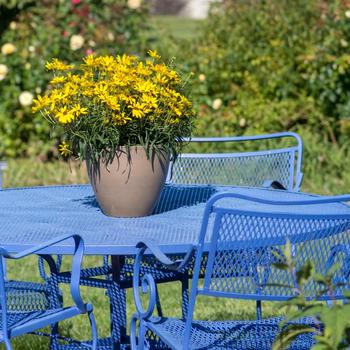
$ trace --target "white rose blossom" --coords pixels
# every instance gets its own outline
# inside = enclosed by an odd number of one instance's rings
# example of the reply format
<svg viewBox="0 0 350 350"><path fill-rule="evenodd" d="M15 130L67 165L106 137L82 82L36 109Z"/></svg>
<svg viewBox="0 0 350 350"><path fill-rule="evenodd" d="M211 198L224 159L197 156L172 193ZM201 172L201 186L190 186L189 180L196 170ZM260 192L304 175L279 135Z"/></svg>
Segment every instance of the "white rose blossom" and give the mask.
<svg viewBox="0 0 350 350"><path fill-rule="evenodd" d="M9 26L11 30L16 30L17 26L17 23L15 21L11 21Z"/></svg>
<svg viewBox="0 0 350 350"><path fill-rule="evenodd" d="M129 8L134 9L138 9L141 5L142 0L128 0L128 2L127 3Z"/></svg>
<svg viewBox="0 0 350 350"><path fill-rule="evenodd" d="M70 46L71 50L75 51L83 47L85 41L83 37L84 36L79 35L72 35L70 39Z"/></svg>
<svg viewBox="0 0 350 350"><path fill-rule="evenodd" d="M8 67L4 64L0 64L0 81L4 79L6 76L8 72Z"/></svg>
<svg viewBox="0 0 350 350"><path fill-rule="evenodd" d="M107 35L108 40L113 41L115 38L114 34L112 32L108 32Z"/></svg>
<svg viewBox="0 0 350 350"><path fill-rule="evenodd" d="M239 121L240 128L241 126L242 128L246 126L246 119L245 118L241 118Z"/></svg>
<svg viewBox="0 0 350 350"><path fill-rule="evenodd" d="M2 45L1 49L1 53L4 55L8 55L14 53L16 51L16 47L11 43L6 43Z"/></svg>
<svg viewBox="0 0 350 350"><path fill-rule="evenodd" d="M30 106L32 104L33 98L34 97L32 93L27 91L23 91L19 96L19 100L20 104L24 107Z"/></svg>
<svg viewBox="0 0 350 350"><path fill-rule="evenodd" d="M206 80L206 76L204 74L200 74L198 77L199 81L204 82Z"/></svg>
<svg viewBox="0 0 350 350"><path fill-rule="evenodd" d="M222 100L219 98L218 98L214 100L212 104L212 108L215 110L221 109L220 108L222 105Z"/></svg>
<svg viewBox="0 0 350 350"><path fill-rule="evenodd" d="M96 42L92 40L89 40L88 44L90 45L88 46L95 47L96 46Z"/></svg>

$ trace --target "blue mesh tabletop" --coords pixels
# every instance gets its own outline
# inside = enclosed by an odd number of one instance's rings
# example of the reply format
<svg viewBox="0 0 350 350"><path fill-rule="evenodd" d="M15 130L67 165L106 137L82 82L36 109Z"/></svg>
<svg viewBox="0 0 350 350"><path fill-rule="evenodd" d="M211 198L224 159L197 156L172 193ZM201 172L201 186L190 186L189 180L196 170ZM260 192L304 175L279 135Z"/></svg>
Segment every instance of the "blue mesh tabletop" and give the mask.
<svg viewBox="0 0 350 350"><path fill-rule="evenodd" d="M78 185L74 186L56 186L0 190L0 245L14 252L66 233L73 233L81 235L84 239L86 247L86 254L93 255L110 255L135 254L135 244L141 240L152 240L156 243L161 245L165 253L178 253L187 251L188 245L196 243L206 202L213 194L226 191L273 200L304 200L313 199L313 195L274 190L225 186L179 185L166 185L153 215L139 218L117 218L105 216L101 211L96 201L90 185ZM271 212L279 212L313 214L325 212L329 214L350 214L350 208L343 204L336 203L324 205L309 205L306 212L305 206L289 207L271 206ZM236 209L243 208L258 211L260 204L239 199L226 204ZM46 252L52 254L72 254L72 248L67 241L59 246L51 247Z"/></svg>

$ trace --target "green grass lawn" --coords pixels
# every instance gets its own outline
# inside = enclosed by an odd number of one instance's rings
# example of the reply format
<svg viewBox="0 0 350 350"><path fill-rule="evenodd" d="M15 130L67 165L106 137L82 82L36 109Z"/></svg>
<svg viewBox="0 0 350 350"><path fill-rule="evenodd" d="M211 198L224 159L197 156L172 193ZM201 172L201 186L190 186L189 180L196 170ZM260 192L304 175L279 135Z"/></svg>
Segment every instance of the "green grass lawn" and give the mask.
<svg viewBox="0 0 350 350"><path fill-rule="evenodd" d="M83 183L87 182L86 172L76 164L69 164L61 161L42 163L33 159L21 159L17 160L10 160L8 169L4 174L4 187L14 187L44 185L60 184ZM199 299L196 309L196 317L203 319L212 319L239 318L250 319L255 317L255 302L216 300L209 298ZM83 288L83 296L94 304L99 333L106 336L109 332L109 302L103 290L88 288ZM178 283L161 285L160 295L165 315L181 315L181 308L180 287ZM40 280L37 270L37 261L35 257L30 257L21 262L9 262L9 278ZM81 317L78 321L71 321L63 322L60 329L62 334L80 339L89 338L88 323L86 317ZM13 344L15 350L42 350L48 348L48 339L34 336L25 336L14 340ZM101 258L95 257L85 257L85 264L91 266L101 264ZM131 291L127 291L128 318L134 310ZM264 315L268 316L275 314L277 309L271 303L264 306ZM68 286L63 286L64 295L69 295ZM70 261L66 258L64 266L68 268ZM69 298L65 298L68 304L70 302Z"/></svg>
<svg viewBox="0 0 350 350"><path fill-rule="evenodd" d="M159 33L163 33L167 35L171 36L177 39L191 39L195 37L198 30L198 26L201 24L202 20L198 20L189 18L173 16L152 16L152 24L154 29L157 33L157 38L159 35Z"/></svg>

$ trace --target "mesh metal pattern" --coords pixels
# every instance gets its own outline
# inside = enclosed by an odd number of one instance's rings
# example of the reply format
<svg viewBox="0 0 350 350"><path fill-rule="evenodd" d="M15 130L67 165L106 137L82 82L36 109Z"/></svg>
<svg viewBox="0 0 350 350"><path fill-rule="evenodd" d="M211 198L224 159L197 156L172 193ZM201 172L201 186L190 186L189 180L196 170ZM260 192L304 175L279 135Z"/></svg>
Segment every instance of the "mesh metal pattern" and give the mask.
<svg viewBox="0 0 350 350"><path fill-rule="evenodd" d="M272 318L272 319L253 321L219 321L215 322L201 321L195 321L192 325L190 345L190 349L206 349L225 350L229 349L236 350L271 350L275 337L279 330L279 325L282 318ZM185 326L185 321L171 318L164 319L154 318L149 325L150 329L161 335L163 339L166 339L179 348L183 341ZM303 334L295 339L287 350L302 349L310 349L314 343L313 334ZM315 328L315 332L319 331L319 326L312 318L303 318L297 323L307 325ZM161 340L150 331L147 338L151 346Z"/></svg>
<svg viewBox="0 0 350 350"><path fill-rule="evenodd" d="M30 323L34 320L39 321L57 313L66 309L49 309L51 310L42 311L20 312L7 312L7 324L9 332L13 331L17 327L23 326ZM3 329L2 318L0 318L0 342L4 341Z"/></svg>
<svg viewBox="0 0 350 350"><path fill-rule="evenodd" d="M185 154L179 157L173 165L171 182L182 184L214 184L263 187L265 180L277 180L285 187L289 189L293 188L294 164L294 151L284 151L258 152L253 153L213 154L200 155L196 154Z"/></svg>
<svg viewBox="0 0 350 350"><path fill-rule="evenodd" d="M248 214L237 213L230 213L218 214L219 229L212 239L213 248L210 253L205 278L205 288L209 291L245 295L249 295L258 299L271 298L290 298L294 289L283 287L277 287L276 284L295 287L295 277L288 271L275 268L274 263L281 262L281 253L288 237L292 245L292 251L297 270L309 259L314 263L315 272L324 275L332 263L337 262L341 267L334 276L334 284L340 281L346 285L336 290L335 297L342 297L342 288L349 288L350 267L349 262L350 257L347 250L350 245L350 218L307 217L286 215ZM305 287L305 296L314 297L321 292L321 286L313 282L308 282Z"/></svg>
<svg viewBox="0 0 350 350"><path fill-rule="evenodd" d="M49 302L49 291L46 285L39 283L19 281L7 281L5 285L6 287L7 304L9 312L19 312L42 311L47 309L50 307Z"/></svg>

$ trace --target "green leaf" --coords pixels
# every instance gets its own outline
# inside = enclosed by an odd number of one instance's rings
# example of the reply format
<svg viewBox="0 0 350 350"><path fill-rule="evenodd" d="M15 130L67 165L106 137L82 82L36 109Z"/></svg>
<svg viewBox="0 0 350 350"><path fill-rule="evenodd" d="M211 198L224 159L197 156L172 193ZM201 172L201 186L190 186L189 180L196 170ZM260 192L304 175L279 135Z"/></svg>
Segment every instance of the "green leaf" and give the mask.
<svg viewBox="0 0 350 350"><path fill-rule="evenodd" d="M307 260L303 265L296 273L296 275L297 283L302 286L303 285L304 285L307 280L309 280L313 270L313 265L311 261L309 260Z"/></svg>
<svg viewBox="0 0 350 350"><path fill-rule="evenodd" d="M350 307L346 307L350 304L345 305L341 305L337 304L330 308L324 307L320 313L320 318L322 322L323 322L325 326L324 337L329 340L332 345L333 345L335 349L337 345L341 343L345 336L345 331L349 325Z"/></svg>

